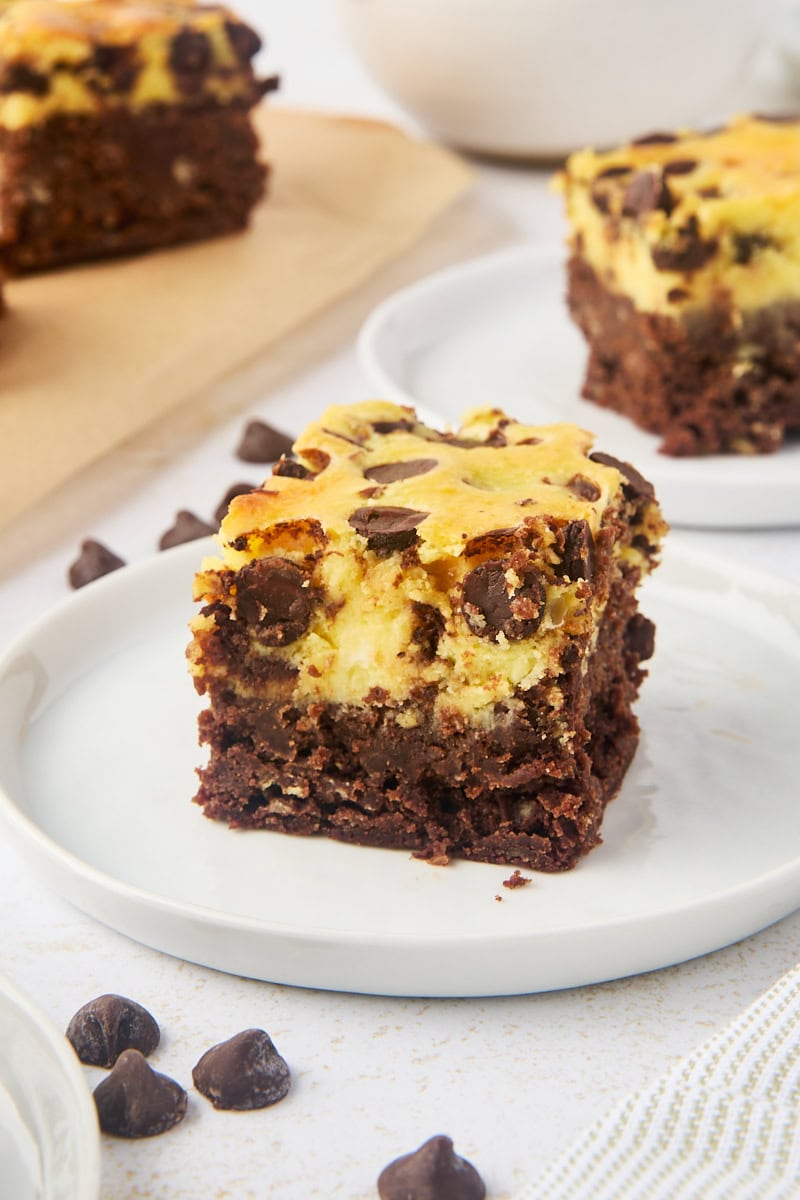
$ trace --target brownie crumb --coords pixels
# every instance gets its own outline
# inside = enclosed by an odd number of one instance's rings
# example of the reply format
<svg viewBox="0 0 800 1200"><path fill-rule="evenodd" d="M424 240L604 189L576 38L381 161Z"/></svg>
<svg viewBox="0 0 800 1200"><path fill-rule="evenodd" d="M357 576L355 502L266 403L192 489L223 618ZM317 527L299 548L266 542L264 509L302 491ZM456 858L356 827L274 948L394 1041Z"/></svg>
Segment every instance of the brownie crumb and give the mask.
<svg viewBox="0 0 800 1200"><path fill-rule="evenodd" d="M176 515L175 522L161 537L158 544L159 550L163 550L211 535L216 532L215 528L188 510L179 510Z"/></svg>
<svg viewBox="0 0 800 1200"><path fill-rule="evenodd" d="M244 462L264 464L277 462L283 455L290 455L294 439L265 422L258 420L251 420L246 424L236 451L236 456Z"/></svg>
<svg viewBox="0 0 800 1200"><path fill-rule="evenodd" d="M100 542L93 539L87 539L82 542L79 556L70 566L68 570L68 579L72 589L77 589L89 583L126 565L124 560Z"/></svg>
<svg viewBox="0 0 800 1200"><path fill-rule="evenodd" d="M116 994L104 994L86 1003L72 1017L65 1033L82 1063L104 1067L113 1067L120 1055L127 1049L135 1049L145 1056L153 1052L160 1042L160 1032L158 1024L151 1014L137 1002Z"/></svg>
<svg viewBox="0 0 800 1200"><path fill-rule="evenodd" d="M484 1200L486 1193L485 1185L475 1167L454 1152L452 1139L443 1135L438 1135L428 1140L414 1152L394 1160L385 1167L378 1179L379 1200Z"/></svg>
<svg viewBox="0 0 800 1200"><path fill-rule="evenodd" d="M503 881L502 885L506 888L512 890L529 885L532 881L530 877L522 875L519 869L515 869L511 876L507 879Z"/></svg>
<svg viewBox="0 0 800 1200"><path fill-rule="evenodd" d="M95 1089L94 1096L100 1127L106 1133L125 1138L150 1137L164 1132L180 1122L186 1113L188 1098L186 1091L174 1080L153 1070L139 1050L129 1048L121 1054L111 1072Z"/></svg>
<svg viewBox="0 0 800 1200"><path fill-rule="evenodd" d="M214 512L214 518L218 524L222 521L227 514L230 503L237 496L256 490L258 485L244 482L237 482L229 487Z"/></svg>
<svg viewBox="0 0 800 1200"><path fill-rule="evenodd" d="M202 1055L192 1071L194 1086L218 1109L243 1111L263 1108L275 1104L287 1095L291 1080L289 1068L265 1031L258 1029L248 1029L213 1047Z"/></svg>

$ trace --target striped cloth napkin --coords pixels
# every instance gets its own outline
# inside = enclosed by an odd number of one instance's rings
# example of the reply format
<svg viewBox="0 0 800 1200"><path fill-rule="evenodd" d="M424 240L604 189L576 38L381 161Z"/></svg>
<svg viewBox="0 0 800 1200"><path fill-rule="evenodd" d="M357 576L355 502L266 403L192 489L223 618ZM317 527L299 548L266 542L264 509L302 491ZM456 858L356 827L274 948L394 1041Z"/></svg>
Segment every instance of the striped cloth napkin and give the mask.
<svg viewBox="0 0 800 1200"><path fill-rule="evenodd" d="M575 1142L515 1200L797 1200L800 1195L800 964L728 1026L653 1084L622 1103Z"/></svg>

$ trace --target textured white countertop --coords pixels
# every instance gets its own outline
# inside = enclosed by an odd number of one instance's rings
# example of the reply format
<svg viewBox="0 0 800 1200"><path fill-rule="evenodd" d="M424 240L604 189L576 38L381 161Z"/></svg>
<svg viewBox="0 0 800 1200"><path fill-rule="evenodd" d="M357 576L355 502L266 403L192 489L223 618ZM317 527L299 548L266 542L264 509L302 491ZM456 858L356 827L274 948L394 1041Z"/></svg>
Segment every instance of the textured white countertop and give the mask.
<svg viewBox="0 0 800 1200"><path fill-rule="evenodd" d="M295 989L232 977L151 951L87 917L53 894L4 838L0 842L0 969L62 1028L80 1005L101 992L125 993L151 1009L163 1027L157 1067L188 1085L191 1066L209 1045L251 1025L266 1028L291 1066L295 1082L289 1097L273 1109L251 1114L216 1113L195 1094L185 1123L167 1135L144 1142L102 1141L103 1200L150 1200L363 1198L376 1197L375 1180L385 1163L436 1133L446 1133L482 1173L492 1200L514 1196L570 1140L623 1095L652 1079L742 1009L800 958L800 916L797 912L745 941L691 962L620 981L539 995L481 1000L394 999ZM153 436L135 442L117 462L113 487L99 470L97 479L110 498L101 518L89 517L76 498L74 523L66 518L42 553L0 578L0 640L3 645L69 593L64 574L84 536L98 537L130 562L147 557L179 507L208 514L231 482L250 471L232 453L245 418L257 415L279 426L297 430L326 403L362 399L365 386L353 349L352 337L371 306L399 284L437 265L436 247L429 242L347 304L339 326L321 320L295 341L264 400L165 451ZM269 11L254 0L241 7L272 33L270 59L284 74L283 103L404 118L369 82L343 44L329 9L317 0L276 0ZM498 241L561 239L560 203L547 190L547 172L483 164L465 225L464 258L482 248L482 220ZM800 582L800 529L674 533L684 542ZM458 257L458 243L451 238L446 257ZM87 1067L92 1087L101 1076Z"/></svg>

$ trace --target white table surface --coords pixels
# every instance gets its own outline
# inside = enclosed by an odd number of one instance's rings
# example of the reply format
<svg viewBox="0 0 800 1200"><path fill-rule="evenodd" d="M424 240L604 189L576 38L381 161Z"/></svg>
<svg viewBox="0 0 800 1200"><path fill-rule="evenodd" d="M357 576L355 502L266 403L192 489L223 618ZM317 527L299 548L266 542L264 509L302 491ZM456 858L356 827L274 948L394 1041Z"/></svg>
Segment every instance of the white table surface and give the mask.
<svg viewBox="0 0 800 1200"><path fill-rule="evenodd" d="M267 1028L293 1070L294 1088L282 1104L256 1114L217 1114L195 1094L185 1123L169 1134L141 1143L102 1138L103 1200L170 1200L339 1197L350 1200L377 1196L375 1181L383 1164L444 1131L479 1168L493 1200L512 1196L570 1141L619 1098L657 1075L731 1018L800 958L800 916L797 912L751 938L706 957L645 975L559 993L484 1000L408 1000L294 989L235 978L162 955L107 929L51 893L12 846L0 839L0 968L61 1027L88 998L109 990L134 997L155 1012L164 1033L156 1067L188 1084L190 1068L206 1047L248 1026ZM0 639L3 645L68 593L64 574L83 536L98 537L131 562L149 555L179 507L209 514L230 482L253 474L232 453L245 418L256 415L294 431L329 403L365 398L365 388L351 338L373 303L435 262L437 250L428 243L349 302L343 328L332 332L329 318L307 329L268 390L237 413L227 409L205 434L160 447L156 434L131 445L115 462L113 488L98 468L97 483L107 497L101 512L67 490L54 528L38 556L20 558L18 534L0 537L0 562L11 559L15 569L0 576ZM240 8L271 32L269 61L284 73L282 103L384 116L414 127L367 79L341 38L332 13L320 0L275 0L268 10L253 0ZM475 252L485 230L505 241L559 240L563 235L559 201L547 192L547 171L476 164L480 179L465 228L463 257ZM800 529L675 533L674 537L800 582ZM101 1075L87 1067L87 1080L93 1087ZM446 256L459 257L451 236Z"/></svg>

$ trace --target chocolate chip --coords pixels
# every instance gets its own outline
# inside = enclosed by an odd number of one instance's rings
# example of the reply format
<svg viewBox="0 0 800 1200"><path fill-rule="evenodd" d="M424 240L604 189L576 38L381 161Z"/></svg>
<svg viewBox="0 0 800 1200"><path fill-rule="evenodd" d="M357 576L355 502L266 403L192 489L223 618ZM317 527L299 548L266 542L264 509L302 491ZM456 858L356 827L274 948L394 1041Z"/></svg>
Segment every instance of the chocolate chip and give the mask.
<svg viewBox="0 0 800 1200"><path fill-rule="evenodd" d="M257 463L275 463L284 455L291 454L293 439L267 423L259 420L251 420L246 424L236 451L237 457L246 462Z"/></svg>
<svg viewBox="0 0 800 1200"><path fill-rule="evenodd" d="M48 76L35 70L23 62L11 62L5 64L0 71L0 94L8 94L16 92L21 92L40 97L47 95L50 88L50 81Z"/></svg>
<svg viewBox="0 0 800 1200"><path fill-rule="evenodd" d="M652 484L648 481L630 464L603 452L596 451L589 455L590 460L600 464L616 468L627 482L623 487L625 495L632 499L634 498L651 499L655 496Z"/></svg>
<svg viewBox="0 0 800 1200"><path fill-rule="evenodd" d="M628 649L641 661L652 657L655 647L655 624L641 613L636 613L628 621L625 632L625 642Z"/></svg>
<svg viewBox="0 0 800 1200"><path fill-rule="evenodd" d="M134 46L101 44L96 46L86 65L90 72L89 86L96 92L105 93L109 92L126 93L131 91L139 75L141 68Z"/></svg>
<svg viewBox="0 0 800 1200"><path fill-rule="evenodd" d="M312 472L305 466L296 460L285 455L283 455L275 464L272 471L273 476L288 477L299 479L306 479L312 477Z"/></svg>
<svg viewBox="0 0 800 1200"><path fill-rule="evenodd" d="M563 530L564 546L562 557L562 573L574 582L580 579L591 581L594 575L595 557L594 539L587 520L576 520L568 523Z"/></svg>
<svg viewBox="0 0 800 1200"><path fill-rule="evenodd" d="M224 24L225 31L237 57L241 63L248 63L262 48L262 40L253 29L242 22L230 20L226 20Z"/></svg>
<svg viewBox="0 0 800 1200"><path fill-rule="evenodd" d="M705 187L698 188L697 193L701 197L709 199L719 198L722 194L718 186L707 186Z"/></svg>
<svg viewBox="0 0 800 1200"><path fill-rule="evenodd" d="M717 250L717 240L704 240L700 235L696 217L691 217L677 233L677 237L671 243L653 246L651 250L651 257L656 269L667 271L690 271L697 270L713 257Z"/></svg>
<svg viewBox="0 0 800 1200"><path fill-rule="evenodd" d="M580 474L576 474L565 484L566 488L582 499L592 502L596 501L601 495L601 490L597 484L592 480Z"/></svg>
<svg viewBox="0 0 800 1200"><path fill-rule="evenodd" d="M415 618L415 622L410 641L419 647L420 656L424 662L431 662L435 657L439 641L445 627L444 617L437 607L417 601L412 601L412 610Z"/></svg>
<svg viewBox="0 0 800 1200"><path fill-rule="evenodd" d="M244 1111L263 1108L276 1103L285 1097L289 1090L291 1078L288 1066L276 1049L267 1033L259 1029L248 1029L213 1047L202 1056L192 1071L194 1086L218 1109Z"/></svg>
<svg viewBox="0 0 800 1200"><path fill-rule="evenodd" d="M204 537L209 536L215 532L215 528L188 510L179 510L174 523L161 537L159 541L159 549L163 550Z"/></svg>
<svg viewBox="0 0 800 1200"><path fill-rule="evenodd" d="M359 508L348 517L348 522L353 529L367 540L368 547L378 553L385 553L406 548L414 544L417 538L417 528L427 517L429 513L407 508L392 506L374 506Z"/></svg>
<svg viewBox="0 0 800 1200"><path fill-rule="evenodd" d="M82 1063L105 1067L112 1067L125 1049L137 1049L144 1055L150 1054L158 1045L160 1038L159 1026L150 1013L136 1002L115 994L104 994L82 1006L70 1020L65 1034Z"/></svg>
<svg viewBox="0 0 800 1200"><path fill-rule="evenodd" d="M125 565L125 561L101 543L93 539L87 539L82 542L80 555L71 565L68 570L68 578L70 584L75 590Z"/></svg>
<svg viewBox="0 0 800 1200"><path fill-rule="evenodd" d="M416 459L399 462L380 464L365 469L364 473L365 477L382 484L391 483L426 473L438 466L438 459Z"/></svg>
<svg viewBox="0 0 800 1200"><path fill-rule="evenodd" d="M659 170L645 170L634 175L624 192L621 211L624 216L636 217L658 209L668 214L674 209L674 200Z"/></svg>
<svg viewBox="0 0 800 1200"><path fill-rule="evenodd" d="M309 625L315 599L310 587L308 577L302 569L290 560L277 557L269 557L253 561L240 569L234 577L237 613L247 624L257 628L259 640L267 645L277 646L291 644L305 633Z"/></svg>
<svg viewBox="0 0 800 1200"><path fill-rule="evenodd" d="M378 1178L378 1191L380 1200L484 1200L486 1189L481 1177L473 1165L455 1153L452 1140L445 1135L438 1135L425 1142L414 1152L396 1159L385 1167Z"/></svg>
<svg viewBox="0 0 800 1200"><path fill-rule="evenodd" d="M698 164L696 159L675 159L663 165L663 173L668 176L673 175L683 175L691 173L697 168Z"/></svg>
<svg viewBox="0 0 800 1200"><path fill-rule="evenodd" d="M237 482L229 487L215 510L214 515L215 520L220 523L227 514L231 501L238 496L257 490L257 485L244 482Z"/></svg>
<svg viewBox="0 0 800 1200"><path fill-rule="evenodd" d="M740 265L747 265L756 253L762 250L775 245L775 240L766 234L754 233L749 234L737 233L733 235L733 261Z"/></svg>
<svg viewBox="0 0 800 1200"><path fill-rule="evenodd" d="M667 295L667 300L673 303L677 303L689 298L691 293L684 288L679 287L675 287L668 290Z"/></svg>
<svg viewBox="0 0 800 1200"><path fill-rule="evenodd" d="M186 1091L174 1080L153 1070L138 1049L128 1049L121 1054L111 1072L95 1089L94 1098L101 1129L107 1133L126 1138L148 1137L163 1133L181 1121L185 1115L188 1099Z"/></svg>
<svg viewBox="0 0 800 1200"><path fill-rule="evenodd" d="M478 636L496 640L501 633L510 641L518 641L535 633L544 615L546 600L546 591L543 577L536 568L527 564L518 566L511 560L486 560L466 575L462 585L462 606L465 619L472 632Z"/></svg>
<svg viewBox="0 0 800 1200"><path fill-rule="evenodd" d="M610 165L597 173L594 178L598 181L606 179L620 177L629 174L632 168L627 165Z"/></svg>
<svg viewBox="0 0 800 1200"><path fill-rule="evenodd" d="M590 190L590 198L592 203L597 210L604 215L608 215L610 211L610 204L609 193L604 188L598 187L595 183Z"/></svg>
<svg viewBox="0 0 800 1200"><path fill-rule="evenodd" d="M674 133L663 131L655 131L643 135L632 140L631 145L637 146L670 144L677 141L679 136Z"/></svg>
<svg viewBox="0 0 800 1200"><path fill-rule="evenodd" d="M180 74L187 73L203 73L209 68L212 58L210 45L206 36L201 32L189 29L183 29L172 38L169 56L169 65L173 71Z"/></svg>
<svg viewBox="0 0 800 1200"><path fill-rule="evenodd" d="M380 435L387 435L397 431L409 432L413 431L415 426L413 421L409 419L401 419L399 420L377 421L372 422L372 427L374 431Z"/></svg>

